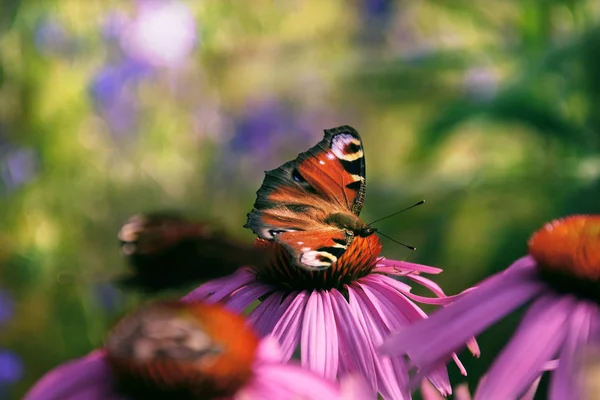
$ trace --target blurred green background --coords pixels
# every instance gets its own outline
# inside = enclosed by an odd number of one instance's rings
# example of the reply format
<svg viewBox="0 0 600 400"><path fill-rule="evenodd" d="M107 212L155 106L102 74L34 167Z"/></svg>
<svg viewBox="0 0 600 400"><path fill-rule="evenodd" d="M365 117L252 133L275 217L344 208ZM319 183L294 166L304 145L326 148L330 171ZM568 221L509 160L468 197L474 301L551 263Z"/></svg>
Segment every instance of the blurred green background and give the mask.
<svg viewBox="0 0 600 400"><path fill-rule="evenodd" d="M0 398L19 398L34 381L53 366L99 347L108 328L123 311L143 300L141 295L123 292L110 282L128 269L119 252L116 233L130 214L165 209L181 210L192 218L215 221L238 239L250 241L253 233L242 228L266 169L273 169L319 141L323 129L349 123L361 132L366 150L368 187L363 219L368 222L426 198L427 204L381 223L378 227L388 235L419 248L414 253L384 239L384 256L442 267L445 273L435 278L448 293L456 293L525 254L527 237L545 222L567 214L600 212L600 1L512 0L465 1L311 0L238 2L231 0L159 1L1 0L0 5L0 363ZM481 336L483 355L479 361L464 355L471 385L477 381L518 320L515 316Z"/></svg>

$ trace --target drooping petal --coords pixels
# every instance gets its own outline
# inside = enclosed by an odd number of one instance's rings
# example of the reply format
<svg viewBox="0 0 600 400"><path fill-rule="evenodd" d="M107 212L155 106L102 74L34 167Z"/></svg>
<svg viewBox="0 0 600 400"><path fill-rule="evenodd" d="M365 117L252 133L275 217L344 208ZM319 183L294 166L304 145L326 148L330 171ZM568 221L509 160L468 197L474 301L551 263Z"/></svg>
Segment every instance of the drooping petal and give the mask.
<svg viewBox="0 0 600 400"><path fill-rule="evenodd" d="M297 293L293 293L289 295L283 300L283 292L274 292L265 298L248 316L248 321L254 328L261 337L271 334L274 327L292 302Z"/></svg>
<svg viewBox="0 0 600 400"><path fill-rule="evenodd" d="M311 372L310 370L304 369L292 364L266 364L259 367L255 373L257 382L260 386L264 388L262 399L297 399L310 400L339 399L339 389L335 386L334 382L323 378Z"/></svg>
<svg viewBox="0 0 600 400"><path fill-rule="evenodd" d="M111 387L113 382L110 369L104 357L104 353L100 351L96 351L82 358L71 361L56 368L48 373L25 395L24 400L54 400L75 398L79 393L86 393L90 396L89 388L100 382L106 387Z"/></svg>
<svg viewBox="0 0 600 400"><path fill-rule="evenodd" d="M327 291L318 291L314 290L311 294L307 303L302 326L301 343L301 359L303 367L307 367L321 375L329 379L335 379L338 373L339 351L337 331L331 300Z"/></svg>
<svg viewBox="0 0 600 400"><path fill-rule="evenodd" d="M351 312L349 305L343 295L334 289L331 293L331 298L338 332L340 367L345 372L353 373L358 372L366 379L373 389L377 388L377 382L374 363L374 352L367 339L367 334L362 327L358 325Z"/></svg>
<svg viewBox="0 0 600 400"><path fill-rule="evenodd" d="M254 282L256 278L255 275L247 270L242 268L231 275L223 278L212 280L200 286L182 298L181 301L190 302L211 299L209 300L215 302L219 301L241 287Z"/></svg>
<svg viewBox="0 0 600 400"><path fill-rule="evenodd" d="M260 297L273 290L271 286L265 284L253 283L242 287L235 292L235 296L230 296L224 303L228 309L240 313L246 309L250 304L260 298Z"/></svg>
<svg viewBox="0 0 600 400"><path fill-rule="evenodd" d="M510 273L497 274L496 276L446 307L433 313L430 318L417 322L412 326L392 334L383 345L382 350L391 354L408 354L417 366L430 365L445 359L448 355L461 349L467 341L510 312L543 291L544 284L535 279L535 272L532 267ZM440 335L441 330L446 334Z"/></svg>
<svg viewBox="0 0 600 400"><path fill-rule="evenodd" d="M262 363L267 362L271 362L275 363L283 361L283 355L279 344L276 338L272 336L265 336L261 341L258 348L257 353L257 362Z"/></svg>
<svg viewBox="0 0 600 400"><path fill-rule="evenodd" d="M408 369L403 359L394 357L393 359L384 355L375 355L374 360L377 376L378 389L384 399L410 399L410 393L408 390ZM374 353L389 333L389 330L377 310L364 294L362 289L357 285L352 285L348 287L348 293L350 309L357 320L365 320L365 326L369 333L367 337L371 342Z"/></svg>
<svg viewBox="0 0 600 400"><path fill-rule="evenodd" d="M592 316L596 314L597 310L596 306L586 303L579 303L573 311L569 323L569 331L564 345L560 353L558 366L551 379L549 394L549 400L559 400L569 398L579 399L585 397L580 394L581 387L577 384L577 380L576 376L578 369L576 358L578 351L582 349L588 341L591 327Z"/></svg>
<svg viewBox="0 0 600 400"><path fill-rule="evenodd" d="M306 306L308 299L308 294L305 290L297 294L292 300L291 304L285 311L275 326L272 333L278 340L281 346L284 361L285 360L289 360L293 354L299 343L301 332L300 325L303 320Z"/></svg>
<svg viewBox="0 0 600 400"><path fill-rule="evenodd" d="M438 296L440 295L444 297L437 297L433 298L416 295L411 292L411 287L401 282L383 275L380 276L373 276L372 279L377 279L380 283L391 287L398 291L403 293L406 297L424 304L441 305L446 305L456 300L461 295L453 296L446 296L441 292L436 293L435 287L428 287L424 284L431 281L425 278L414 276L411 278L421 278L419 282L432 291ZM408 290L404 289L408 286Z"/></svg>
<svg viewBox="0 0 600 400"><path fill-rule="evenodd" d="M377 397L373 390L369 386L366 381L362 376L357 374L353 375L348 375L344 377L340 380L341 392L341 400L355 400L372 399L376 399Z"/></svg>
<svg viewBox="0 0 600 400"><path fill-rule="evenodd" d="M567 297L557 298L551 295L547 295L537 300L529 309L512 339L496 359L489 370L486 379L481 383L476 392L475 399L485 400L493 397L505 399L516 398L525 392L528 386L532 384L540 372L546 362L552 359L565 339L567 331L566 323L570 314L574 307L574 299Z"/></svg>
<svg viewBox="0 0 600 400"><path fill-rule="evenodd" d="M404 262L386 259L381 259L378 263L375 271L392 275L405 275L409 273L417 273L438 274L442 272L443 270L439 268L418 264L408 262Z"/></svg>
<svg viewBox="0 0 600 400"><path fill-rule="evenodd" d="M418 307L404 296L404 294L395 290L393 285L386 284L391 278L383 276L373 276L361 280L361 287L372 304L378 308L379 315L390 331L394 331L408 326L427 317L426 314ZM427 376L440 392L447 394L452 392L446 368L444 362L436 362L432 367L423 371L423 375L414 380L413 383L418 385L422 378Z"/></svg>

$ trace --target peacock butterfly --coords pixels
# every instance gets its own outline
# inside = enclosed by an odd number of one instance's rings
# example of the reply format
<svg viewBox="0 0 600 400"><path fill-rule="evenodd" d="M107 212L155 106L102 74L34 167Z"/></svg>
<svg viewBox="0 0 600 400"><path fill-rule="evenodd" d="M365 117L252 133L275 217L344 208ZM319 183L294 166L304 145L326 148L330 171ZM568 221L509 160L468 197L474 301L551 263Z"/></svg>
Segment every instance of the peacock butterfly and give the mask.
<svg viewBox="0 0 600 400"><path fill-rule="evenodd" d="M262 265L265 261L264 250L231 238L224 232L215 228L213 224L189 220L174 212L156 212L147 214L138 214L131 217L121 228L118 235L121 243L121 251L132 268L131 274L121 279L119 283L126 287L148 292L156 292L206 280L221 277L234 272L240 267L246 265Z"/></svg>
<svg viewBox="0 0 600 400"><path fill-rule="evenodd" d="M252 229L261 239L274 241L280 244L290 253L292 263L307 270L316 271L327 269L341 257L356 236L366 237L372 235L376 230L363 222L359 216L364 201L366 186L364 149L359 133L350 126L342 126L324 131L324 138L312 148L276 169L265 172L265 177L252 210L248 215L248 220L244 227Z"/></svg>

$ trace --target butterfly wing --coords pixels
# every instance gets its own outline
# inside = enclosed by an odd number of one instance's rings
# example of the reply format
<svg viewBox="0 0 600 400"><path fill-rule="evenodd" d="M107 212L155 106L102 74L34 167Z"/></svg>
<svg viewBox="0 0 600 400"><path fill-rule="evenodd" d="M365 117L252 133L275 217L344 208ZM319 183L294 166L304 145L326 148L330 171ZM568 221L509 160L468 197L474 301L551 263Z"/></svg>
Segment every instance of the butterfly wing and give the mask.
<svg viewBox="0 0 600 400"><path fill-rule="evenodd" d="M316 271L324 270L330 267L342 256L353 239L353 232L333 227L326 227L321 229L308 231L295 231L283 232L276 237L276 241L282 245L287 250L291 257L292 262L307 270Z"/></svg>
<svg viewBox="0 0 600 400"><path fill-rule="evenodd" d="M286 239L291 236L283 234L290 232L308 231L320 234L316 237L324 242L311 247L312 251L321 247L327 247L332 238L346 241L349 234L346 230L325 223L328 216L335 213L350 213L359 214L363 203L366 189L364 152L361 138L357 131L347 125L336 128L325 130L324 138L312 148L278 168L267 172L252 211L245 226L253 230L260 238L277 241L286 247L296 259L300 260L301 247ZM313 269L310 265L298 264L308 269Z"/></svg>

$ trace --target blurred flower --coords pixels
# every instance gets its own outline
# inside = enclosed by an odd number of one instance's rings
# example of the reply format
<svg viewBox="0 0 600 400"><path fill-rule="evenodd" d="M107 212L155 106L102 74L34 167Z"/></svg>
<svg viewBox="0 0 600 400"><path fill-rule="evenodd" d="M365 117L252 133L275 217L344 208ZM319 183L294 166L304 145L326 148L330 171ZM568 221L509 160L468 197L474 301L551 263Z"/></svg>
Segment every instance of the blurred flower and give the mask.
<svg viewBox="0 0 600 400"><path fill-rule="evenodd" d="M330 380L350 371L359 372L384 398L397 400L409 398L408 385L408 369L404 361L379 355L376 350L390 332L425 318L425 314L412 300L428 304L445 304L450 301L435 283L421 276L421 272L438 274L440 269L414 264L377 258L382 246L375 234L366 238L356 237L345 253L326 271L312 272L289 265L289 257L283 248L273 242L258 241L272 252L272 258L266 266L245 268L228 277L206 283L185 297L184 301L195 301L203 299L214 302L221 301L233 310L241 311L259 299L261 303L249 314L249 320L261 335L271 334L280 341L285 359L290 359L299 346L302 364ZM439 362L439 367L429 371L428 377L440 391L450 393L451 389L443 362ZM411 294L412 287L393 278L402 276L419 284L435 293L440 298L427 298Z"/></svg>
<svg viewBox="0 0 600 400"><path fill-rule="evenodd" d="M58 18L51 16L45 16L38 20L35 27L34 39L36 47L41 53L50 55L54 54L61 55L66 55L74 49L74 42L67 32L64 26Z"/></svg>
<svg viewBox="0 0 600 400"><path fill-rule="evenodd" d="M151 68L148 65L132 60L127 59L120 62L116 65L109 65L103 68L96 76L91 85L91 93L95 102L99 115L104 118L113 133L120 135L126 135L135 132L137 126L138 104L136 93L137 82L151 72Z"/></svg>
<svg viewBox="0 0 600 400"><path fill-rule="evenodd" d="M230 141L229 146L234 152L249 153L254 155L265 156L269 155L272 151L285 141L285 136L291 131L293 131L293 116L290 110L280 102L273 99L266 98L258 100L250 101L244 110L241 117L236 118L235 123L234 134Z"/></svg>
<svg viewBox="0 0 600 400"><path fill-rule="evenodd" d="M0 289L0 326L4 324L10 320L14 315L14 301L8 292Z"/></svg>
<svg viewBox="0 0 600 400"><path fill-rule="evenodd" d="M314 124L307 122L318 115L314 113L307 114L296 112L287 101L276 98L267 97L258 99L253 99L248 102L241 115L233 118L233 134L228 143L228 148L234 153L253 157L258 160L267 160L276 152L288 148L305 147L309 138L313 140Z"/></svg>
<svg viewBox="0 0 600 400"><path fill-rule="evenodd" d="M96 351L85 357L62 365L45 375L25 396L25 400L50 400L83 398L90 399L161 398L273 400L298 399L352 399L361 400L375 397L360 382L352 378L346 382L350 387L341 387L294 364L281 364L282 356L274 340L266 338L261 341L241 317L226 310L221 306L198 303L159 302L145 306L123 318L108 338L104 349Z"/></svg>
<svg viewBox="0 0 600 400"><path fill-rule="evenodd" d="M450 305L434 313L430 318L391 335L383 346L384 352L393 355L408 355L417 368L426 371L449 359L452 353L461 349L465 340L480 333L501 318L532 300L531 304L514 336L495 361L475 392L475 399L502 399L517 398L537 379L548 361L558 356L559 362L550 382L550 399L579 398L580 386L575 383L574 360L576 353L590 342L598 343L597 328L600 318L598 286L600 282L600 215L569 217L547 224L532 236L529 242L529 255L518 260L506 270L491 277Z"/></svg>
<svg viewBox="0 0 600 400"><path fill-rule="evenodd" d="M11 351L7 350L0 350L0 386L5 386L5 385L14 383L20 380L23 376L23 365L21 359L18 355Z"/></svg>
<svg viewBox="0 0 600 400"><path fill-rule="evenodd" d="M187 6L174 0L140 0L137 16L128 26L124 32L121 41L124 51L131 57L158 67L175 67L181 64L192 51L196 43L196 29L194 17Z"/></svg>
<svg viewBox="0 0 600 400"><path fill-rule="evenodd" d="M127 15L122 12L115 11L108 14L105 19L102 28L102 35L105 40L110 42L115 41L119 41L122 35L126 28L129 21Z"/></svg>
<svg viewBox="0 0 600 400"><path fill-rule="evenodd" d="M365 17L375 19L379 19L388 18L393 11L394 4L394 0L363 0L363 9Z"/></svg>
<svg viewBox="0 0 600 400"><path fill-rule="evenodd" d="M9 151L4 154L2 162L2 172L5 183L10 189L14 189L22 185L34 177L38 169L37 154L33 149L27 148L22 148Z"/></svg>

